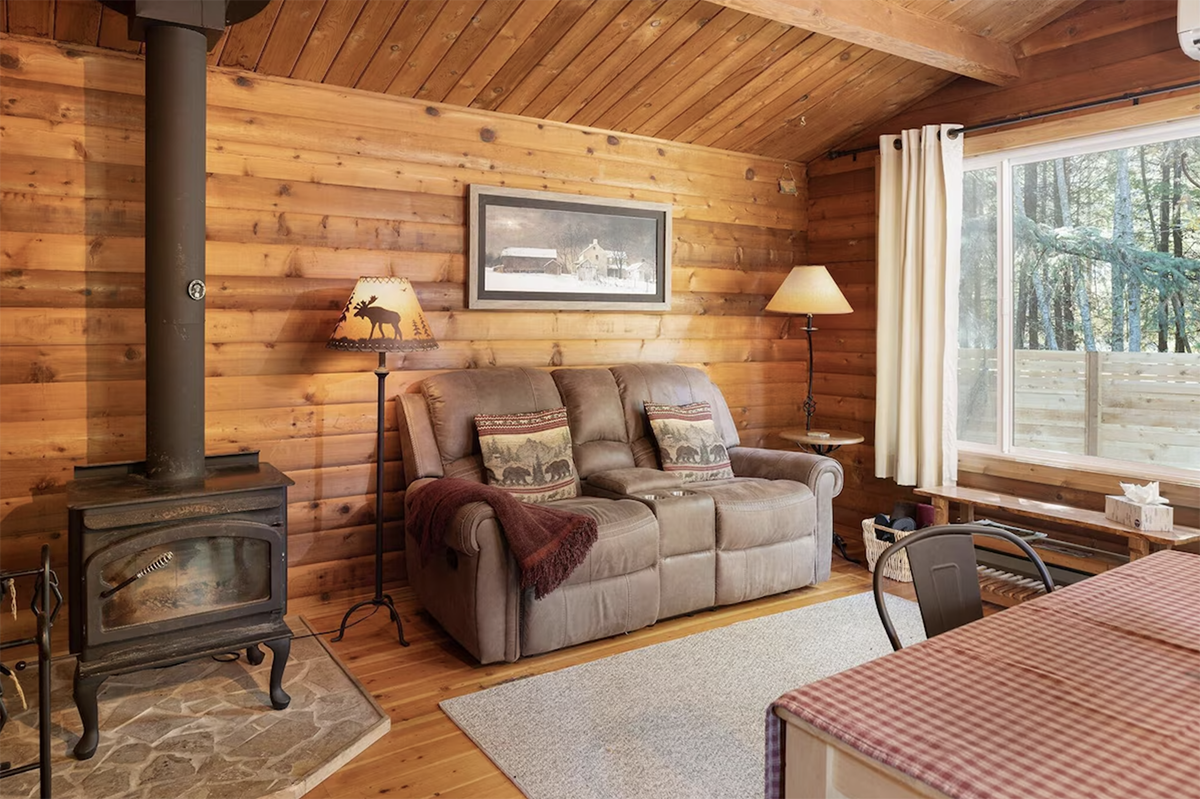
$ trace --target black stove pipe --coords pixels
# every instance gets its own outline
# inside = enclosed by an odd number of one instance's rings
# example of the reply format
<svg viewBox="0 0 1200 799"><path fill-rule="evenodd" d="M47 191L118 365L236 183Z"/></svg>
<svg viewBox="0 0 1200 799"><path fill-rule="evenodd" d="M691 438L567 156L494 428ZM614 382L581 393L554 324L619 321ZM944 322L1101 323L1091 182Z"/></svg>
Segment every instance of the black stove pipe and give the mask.
<svg viewBox="0 0 1200 799"><path fill-rule="evenodd" d="M206 35L198 29L162 23L146 27L145 133L146 207L145 213L146 365L146 468L149 479L176 482L202 479L205 467L204 372L205 338L204 281L205 277Z"/></svg>
<svg viewBox="0 0 1200 799"><path fill-rule="evenodd" d="M146 475L153 481L191 483L205 476L204 364L205 306L206 56L227 27L260 13L269 0L100 0L105 6L127 17L129 40L145 42L145 173Z"/></svg>

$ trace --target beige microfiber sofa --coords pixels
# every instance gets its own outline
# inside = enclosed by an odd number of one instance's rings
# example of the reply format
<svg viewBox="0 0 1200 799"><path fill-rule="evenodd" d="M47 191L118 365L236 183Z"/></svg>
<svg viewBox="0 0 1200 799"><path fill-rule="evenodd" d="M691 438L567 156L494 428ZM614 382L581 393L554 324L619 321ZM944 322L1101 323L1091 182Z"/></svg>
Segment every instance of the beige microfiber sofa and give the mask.
<svg viewBox="0 0 1200 799"><path fill-rule="evenodd" d="M838 461L817 455L740 446L737 428L719 388L699 369L666 364L633 364L607 368L543 370L523 368L482 368L448 372L421 381L417 393L401 394L398 403L408 505L429 482L444 477L485 480L474 416L566 408L582 495L550 504L594 517L600 536L585 560L562 585L541 599L519 588L519 575L491 506L481 502L466 503L453 517L442 554L425 560L410 533L405 546L408 577L417 597L434 618L481 663L507 661L641 628L662 619L706 608L740 602L820 582L829 576L832 535L832 500L842 490L843 474ZM646 401L679 405L707 400L736 477L728 479L681 484L676 475L660 470L657 448L642 406Z"/></svg>

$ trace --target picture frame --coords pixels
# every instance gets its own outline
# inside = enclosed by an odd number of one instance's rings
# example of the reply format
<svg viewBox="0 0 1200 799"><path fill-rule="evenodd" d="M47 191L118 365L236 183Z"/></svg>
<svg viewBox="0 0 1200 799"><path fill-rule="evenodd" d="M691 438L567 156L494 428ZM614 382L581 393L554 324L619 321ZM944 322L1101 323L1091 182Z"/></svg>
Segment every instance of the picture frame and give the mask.
<svg viewBox="0 0 1200 799"><path fill-rule="evenodd" d="M665 312L671 308L671 204L591 197L551 192L471 185L469 203L468 309L534 309Z"/></svg>

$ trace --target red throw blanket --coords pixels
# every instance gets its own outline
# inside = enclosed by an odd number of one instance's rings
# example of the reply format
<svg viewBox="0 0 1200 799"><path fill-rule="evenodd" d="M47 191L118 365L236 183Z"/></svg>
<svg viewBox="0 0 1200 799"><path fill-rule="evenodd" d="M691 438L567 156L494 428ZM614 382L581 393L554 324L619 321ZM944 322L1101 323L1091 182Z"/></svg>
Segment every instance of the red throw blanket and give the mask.
<svg viewBox="0 0 1200 799"><path fill-rule="evenodd" d="M441 550L453 515L465 504L481 500L491 505L502 527L505 538L519 565L522 588L533 587L536 598L541 598L558 587L585 558L598 537L597 522L590 517L542 505L523 502L502 489L471 481L454 478L441 478L422 488L415 496L408 509L410 530L419 543L421 556L426 561Z"/></svg>

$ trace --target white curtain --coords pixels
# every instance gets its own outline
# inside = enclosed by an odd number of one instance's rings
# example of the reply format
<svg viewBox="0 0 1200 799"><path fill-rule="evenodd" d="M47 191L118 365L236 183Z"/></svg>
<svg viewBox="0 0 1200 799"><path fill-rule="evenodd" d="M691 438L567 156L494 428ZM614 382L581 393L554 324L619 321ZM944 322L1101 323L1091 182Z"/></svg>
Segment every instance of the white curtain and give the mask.
<svg viewBox="0 0 1200 799"><path fill-rule="evenodd" d="M957 342L962 190L962 135L950 133L957 125L933 125L881 137L878 213L877 358L875 476L894 479L898 484L924 487L955 484L957 474Z"/></svg>

